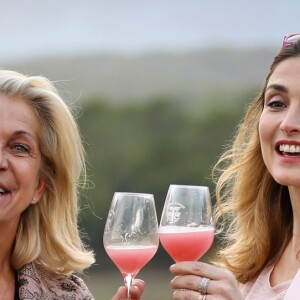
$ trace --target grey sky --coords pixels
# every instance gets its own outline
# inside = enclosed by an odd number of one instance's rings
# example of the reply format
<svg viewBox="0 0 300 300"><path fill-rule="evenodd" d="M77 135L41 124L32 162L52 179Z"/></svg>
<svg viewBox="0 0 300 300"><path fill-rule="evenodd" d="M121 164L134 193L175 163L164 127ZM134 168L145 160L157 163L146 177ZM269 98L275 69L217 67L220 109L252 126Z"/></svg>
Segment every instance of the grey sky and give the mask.
<svg viewBox="0 0 300 300"><path fill-rule="evenodd" d="M283 1L273 0L162 0L52 0L45 1L41 0L0 0L0 9L1 13L0 24L0 63L30 57L36 57L65 54L70 55L81 53L102 52L136 53L148 51L167 50L165 51L189 50L219 44L238 47L273 46L279 46L283 35L289 33L300 31L299 21L300 1L296 0Z"/></svg>

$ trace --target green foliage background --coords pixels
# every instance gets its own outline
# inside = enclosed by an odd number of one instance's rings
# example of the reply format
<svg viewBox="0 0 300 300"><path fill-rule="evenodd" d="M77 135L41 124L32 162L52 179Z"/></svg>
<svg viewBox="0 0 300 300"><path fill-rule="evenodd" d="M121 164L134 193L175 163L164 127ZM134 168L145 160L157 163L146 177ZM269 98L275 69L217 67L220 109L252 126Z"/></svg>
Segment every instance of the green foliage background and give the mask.
<svg viewBox="0 0 300 300"><path fill-rule="evenodd" d="M109 206L114 192L123 191L153 193L156 201L157 212L159 220L169 184L208 185L213 197L214 188L211 178L211 171L218 158L230 141L241 118L245 105L254 97L264 79L271 59L277 50L272 48L230 49L219 46L215 48L201 49L189 52L167 53L147 53L139 55L101 54L50 57L2 64L2 68L10 69L29 74L42 74L55 82L58 89L66 101L72 103L78 98L79 111L75 108L87 153L89 188L82 193L80 220L79 226L86 238L86 242L96 253L96 264L86 272L85 280L97 300L110 299L119 286L123 284L120 272L107 256L103 248L102 237ZM154 258L141 270L139 277L147 281L147 287L142 300L165 299L172 299L172 293L168 284L172 277L168 269L172 261L161 247Z"/></svg>
<svg viewBox="0 0 300 300"><path fill-rule="evenodd" d="M200 101L193 107L187 108L185 103L173 101L166 97L158 97L149 101L145 101L140 104L113 105L99 97L90 98L83 101L82 112L78 121L83 137L87 154L88 168L89 188L82 199L83 209L81 213L81 226L88 235L88 243L95 251L97 258L97 263L94 269L103 271L113 269L112 265L103 248L102 241L102 235L109 206L114 192L123 191L153 193L156 201L158 219L161 213L167 191L170 184L207 185L211 188L212 197L214 187L211 180L211 170L224 148L229 142L240 119L247 100L252 97L252 91L241 93L232 93L230 101L225 99L217 100L213 96L204 103ZM167 266L171 263L161 248L155 258L154 266Z"/></svg>

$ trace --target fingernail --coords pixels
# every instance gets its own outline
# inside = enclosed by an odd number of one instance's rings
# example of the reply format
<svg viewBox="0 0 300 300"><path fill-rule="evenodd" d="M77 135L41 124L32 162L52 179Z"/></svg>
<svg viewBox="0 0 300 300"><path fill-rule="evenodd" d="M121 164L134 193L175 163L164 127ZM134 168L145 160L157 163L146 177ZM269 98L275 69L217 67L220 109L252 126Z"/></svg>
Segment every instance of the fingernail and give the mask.
<svg viewBox="0 0 300 300"><path fill-rule="evenodd" d="M137 286L132 286L134 290L139 291L139 287Z"/></svg>

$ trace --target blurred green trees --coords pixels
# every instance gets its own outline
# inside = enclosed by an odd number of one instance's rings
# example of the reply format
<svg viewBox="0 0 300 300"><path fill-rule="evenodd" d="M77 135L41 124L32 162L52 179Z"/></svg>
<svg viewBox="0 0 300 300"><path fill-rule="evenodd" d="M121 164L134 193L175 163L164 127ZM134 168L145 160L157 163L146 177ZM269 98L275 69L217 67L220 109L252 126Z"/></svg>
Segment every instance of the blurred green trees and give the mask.
<svg viewBox="0 0 300 300"><path fill-rule="evenodd" d="M240 120L244 106L251 93L246 93L232 96L236 99L218 101L206 99L206 103L212 104L208 107L200 102L192 108L187 108L184 103L178 103L166 98L160 97L139 105L114 106L100 99L87 99L82 109L82 113L78 121L84 139L88 163L88 177L90 181L90 188L82 199L83 207L81 214L81 225L89 237L88 243L93 247L97 255L97 263L104 269L108 260L102 245L102 235L109 206L114 192L123 191L154 193L159 219L161 213L165 197L170 184L208 185L213 193L214 188L210 176L212 167L234 134L234 129ZM160 255L162 260L166 256Z"/></svg>

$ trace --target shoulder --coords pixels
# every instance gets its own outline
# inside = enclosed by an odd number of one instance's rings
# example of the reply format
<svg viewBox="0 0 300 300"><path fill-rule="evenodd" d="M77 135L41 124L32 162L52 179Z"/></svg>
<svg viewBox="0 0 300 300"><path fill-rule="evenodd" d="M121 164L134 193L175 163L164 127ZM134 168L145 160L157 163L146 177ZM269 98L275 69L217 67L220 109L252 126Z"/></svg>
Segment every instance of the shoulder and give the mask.
<svg viewBox="0 0 300 300"><path fill-rule="evenodd" d="M261 272L258 276L252 279L246 283L245 284L241 284L241 291L243 295L247 299L254 299L259 295L265 294L270 292L271 287L269 283L270 275L271 272L273 268L273 266L266 266Z"/></svg>
<svg viewBox="0 0 300 300"><path fill-rule="evenodd" d="M91 294L87 287L82 278L74 274L70 275L64 275L52 272L39 265L32 263L26 265L18 271L18 280L20 299L28 299L28 297L36 297L32 299L73 299L90 300L94 299Z"/></svg>

